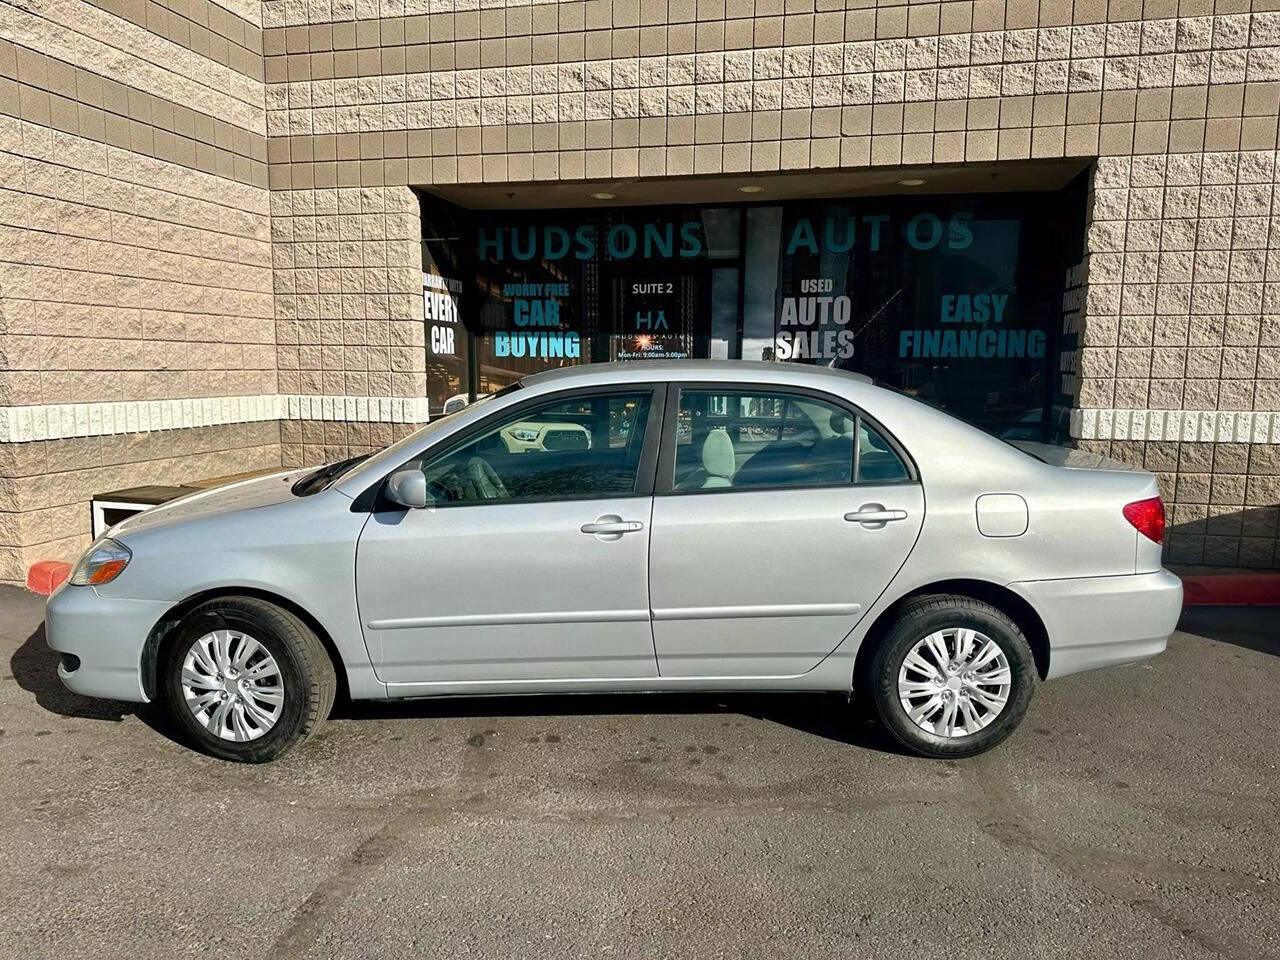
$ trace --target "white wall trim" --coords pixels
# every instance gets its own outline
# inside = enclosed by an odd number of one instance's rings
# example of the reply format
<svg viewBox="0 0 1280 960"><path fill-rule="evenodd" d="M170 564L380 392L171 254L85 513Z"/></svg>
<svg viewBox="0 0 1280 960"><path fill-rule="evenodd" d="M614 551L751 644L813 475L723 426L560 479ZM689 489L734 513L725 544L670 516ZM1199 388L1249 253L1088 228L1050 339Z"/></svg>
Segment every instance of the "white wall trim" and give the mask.
<svg viewBox="0 0 1280 960"><path fill-rule="evenodd" d="M1252 443L1259 444L1280 444L1280 412L1260 411L1223 411L1084 408L1071 410L1070 415L1070 434L1077 439Z"/></svg>
<svg viewBox="0 0 1280 960"><path fill-rule="evenodd" d="M430 408L426 397L386 397L280 394L263 394L243 396L16 406L0 407L0 444L198 428L275 420L295 420L425 424Z"/></svg>
<svg viewBox="0 0 1280 960"><path fill-rule="evenodd" d="M276 420L425 424L429 414L429 403L426 397L376 397L341 395L260 394L244 396L16 406L0 407L0 444L195 428ZM1280 411L1218 411L1087 408L1070 411L1070 434L1077 439L1089 439L1280 444Z"/></svg>

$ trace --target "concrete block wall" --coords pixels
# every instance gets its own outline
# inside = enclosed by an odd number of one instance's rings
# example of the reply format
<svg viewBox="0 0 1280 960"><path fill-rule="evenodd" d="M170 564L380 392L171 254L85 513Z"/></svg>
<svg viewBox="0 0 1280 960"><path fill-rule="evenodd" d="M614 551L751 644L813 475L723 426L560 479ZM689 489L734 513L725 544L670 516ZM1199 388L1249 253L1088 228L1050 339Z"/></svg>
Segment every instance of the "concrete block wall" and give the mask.
<svg viewBox="0 0 1280 960"><path fill-rule="evenodd" d="M261 7L251 2L192 0L182 3L52 0L37 5L0 2L0 582L21 582L31 561L73 558L89 541L90 495L142 483L171 483L279 465L278 421L258 416L262 397L276 397L277 386L262 60Z"/></svg>
<svg viewBox="0 0 1280 960"><path fill-rule="evenodd" d="M1169 556L1184 562L1277 564L1273 455L1280 438L1280 345L1273 293L1277 123L1280 107L1280 3L1270 0L954 0L937 4L858 0L631 0L546 3L451 0L264 0L263 17L270 185L288 191L673 176L1064 157L1098 157L1089 193L1090 223L1080 263L1087 283L1082 309L1070 320L1080 345L1066 357L1063 386L1078 408L1072 423L1082 445L1157 469L1172 513Z"/></svg>
<svg viewBox="0 0 1280 960"><path fill-rule="evenodd" d="M1276 548L1280 495L1280 286L1280 253L1277 249L1277 154L1271 149L1101 157L1096 165L1088 247L1088 295L1078 363L1082 445L1156 471L1170 511L1167 558L1181 563L1273 567L1280 563Z"/></svg>
<svg viewBox="0 0 1280 960"><path fill-rule="evenodd" d="M0 582L23 584L29 564L44 559L74 560L89 542L89 500L94 494L144 484L177 485L200 478L217 477L279 464L280 449L278 421L271 421L189 429L20 443L0 444L0 495L5 508L0 514Z"/></svg>
<svg viewBox="0 0 1280 960"><path fill-rule="evenodd" d="M386 442L421 420L424 380L415 187L866 168L1059 157L1096 158L1080 274L1087 276L1081 309L1069 321L1079 340L1062 373L1081 445L1157 469L1172 510L1171 559L1276 566L1276 451L1280 443L1280 321L1274 298L1277 119L1280 115L1280 0L612 0L46 0L38 6L0 1L0 87L4 357L0 365L0 515L1 580L38 555L72 553L88 525L71 486L47 505L31 487L75 450L101 478L152 477L170 449L226 450L224 462L254 466L330 459ZM182 408L157 403L177 396L202 400Z"/></svg>
<svg viewBox="0 0 1280 960"><path fill-rule="evenodd" d="M273 190L271 201L280 391L289 394L357 397L369 407L375 399L398 401L388 414L370 414L353 422L345 419L283 421L281 432L283 462L287 466L326 462L369 451L401 437L426 417L420 402L426 391L420 242L421 228L416 195L405 186Z"/></svg>
<svg viewBox="0 0 1280 960"><path fill-rule="evenodd" d="M1167 562L1270 569L1277 567L1276 544L1280 505L1280 444L1112 440L1080 442L1084 447L1151 470L1158 478L1167 504L1169 529L1166 553Z"/></svg>

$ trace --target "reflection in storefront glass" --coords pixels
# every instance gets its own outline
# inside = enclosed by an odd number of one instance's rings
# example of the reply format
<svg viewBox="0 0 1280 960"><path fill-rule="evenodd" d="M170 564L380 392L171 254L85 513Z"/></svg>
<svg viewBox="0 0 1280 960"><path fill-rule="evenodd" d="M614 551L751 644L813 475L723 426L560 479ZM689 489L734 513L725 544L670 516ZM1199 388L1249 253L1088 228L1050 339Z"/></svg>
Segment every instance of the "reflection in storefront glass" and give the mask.
<svg viewBox="0 0 1280 960"><path fill-rule="evenodd" d="M440 368L446 383L489 393L538 370L590 361L713 358L817 363L861 371L986 426L1047 433L1060 319L1066 224L1080 218L1073 192L963 196L871 197L728 207L630 207L586 210L467 212L424 197L424 210L448 209L448 216L424 216L424 222L448 221L451 242L424 241L424 253L441 277L459 279L458 314L475 356Z"/></svg>
<svg viewBox="0 0 1280 960"><path fill-rule="evenodd" d="M733 355L737 345L738 299L740 271L735 267L714 268L711 273L711 328L708 355L709 359L739 359Z"/></svg>
<svg viewBox="0 0 1280 960"><path fill-rule="evenodd" d="M739 358L747 360L773 360L774 356L780 263L781 230L783 211L781 207L753 207L747 211L747 236L745 264L745 309L742 340Z"/></svg>
<svg viewBox="0 0 1280 960"><path fill-rule="evenodd" d="M452 208L432 208L430 219L424 208L423 271L422 276L426 386L430 410L434 414L449 412L450 399L466 396L469 378L469 338L463 322L461 309L466 285L463 269L462 227L451 214Z"/></svg>
<svg viewBox="0 0 1280 960"><path fill-rule="evenodd" d="M776 359L815 363L862 371L986 426L1004 424L1044 407L1047 396L1051 338L1057 326L1057 306L1050 292L1057 266L1049 267L1053 239L1042 231L1025 237L1024 220L969 198L937 198L929 209L891 201L832 204L820 210L808 206L783 210L780 224L749 231L748 262L753 258L752 243L761 242L760 262L776 259L776 287L770 303L766 280L753 281L757 296L749 297L745 328L762 334L772 323L771 340Z"/></svg>
<svg viewBox="0 0 1280 960"><path fill-rule="evenodd" d="M704 208L701 212L701 216L706 243L706 255L713 259L728 257L734 257L738 254L740 241L740 208L722 208Z"/></svg>

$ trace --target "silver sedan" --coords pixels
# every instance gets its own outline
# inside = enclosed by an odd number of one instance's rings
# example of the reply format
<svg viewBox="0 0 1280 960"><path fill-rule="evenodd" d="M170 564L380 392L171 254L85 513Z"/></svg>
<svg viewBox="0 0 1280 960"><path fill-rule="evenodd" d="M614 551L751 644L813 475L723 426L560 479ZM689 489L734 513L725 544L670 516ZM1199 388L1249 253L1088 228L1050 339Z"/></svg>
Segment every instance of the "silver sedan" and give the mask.
<svg viewBox="0 0 1280 960"><path fill-rule="evenodd" d="M338 695L370 699L581 691L827 690L866 697L897 740L933 758L966 756L998 744L1019 725L1038 680L1147 658L1162 651L1181 611L1181 582L1161 567L1164 512L1153 475L1069 450L1001 441L926 404L848 373L798 365L684 361L574 367L537 375L427 426L373 456L255 479L191 496L129 518L92 546L48 604L47 634L65 686L84 695L163 703L196 746L229 760L273 760L317 730Z"/></svg>

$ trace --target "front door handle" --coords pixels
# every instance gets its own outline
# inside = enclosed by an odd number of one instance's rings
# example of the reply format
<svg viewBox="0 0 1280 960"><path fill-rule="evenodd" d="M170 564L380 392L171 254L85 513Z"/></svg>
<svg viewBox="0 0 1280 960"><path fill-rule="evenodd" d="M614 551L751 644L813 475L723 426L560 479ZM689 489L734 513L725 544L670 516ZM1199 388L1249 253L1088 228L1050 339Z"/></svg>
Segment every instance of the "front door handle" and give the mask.
<svg viewBox="0 0 1280 960"><path fill-rule="evenodd" d="M845 521L855 522L878 528L883 526L886 522L903 520L907 518L907 511L899 509L888 509L878 503L863 504L856 512L845 513L844 517Z"/></svg>
<svg viewBox="0 0 1280 960"><path fill-rule="evenodd" d="M601 536L610 539L619 539L623 534L642 531L644 527L643 522L632 520L624 520L618 515L605 515L597 518L594 522L583 524L580 529L583 534Z"/></svg>

